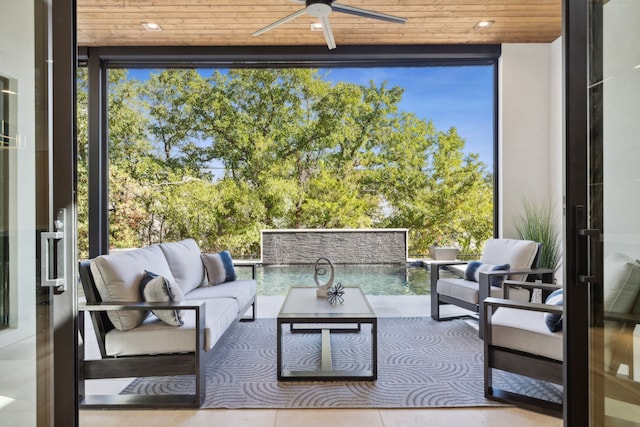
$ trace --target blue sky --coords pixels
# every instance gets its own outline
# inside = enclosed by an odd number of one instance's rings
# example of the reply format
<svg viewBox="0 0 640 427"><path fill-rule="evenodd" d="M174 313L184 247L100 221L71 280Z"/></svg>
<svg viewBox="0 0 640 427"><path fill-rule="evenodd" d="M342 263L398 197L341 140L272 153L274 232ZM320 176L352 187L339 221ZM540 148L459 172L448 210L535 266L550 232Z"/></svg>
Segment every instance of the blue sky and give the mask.
<svg viewBox="0 0 640 427"><path fill-rule="evenodd" d="M334 68L321 70L326 79L333 82L347 81L359 84L367 84L372 81L379 85L386 80L388 87L399 86L405 89L400 108L404 111L411 112L421 119L433 121L436 129L445 131L452 127L456 127L459 135L466 141L465 153L478 153L491 172L493 156L493 66L448 66L436 67L427 67ZM133 69L128 71L130 76L144 81L153 70Z"/></svg>
<svg viewBox="0 0 640 427"><path fill-rule="evenodd" d="M398 86L406 88L400 106L403 111L413 112L418 118L433 121L436 129L444 131L455 126L459 134L466 141L465 152L479 153L481 160L491 168L493 159L493 68L489 66L449 66L444 67L378 68L337 68L331 69L327 79L331 81L348 81L361 84L367 84L372 80L378 85L387 80L387 87Z"/></svg>

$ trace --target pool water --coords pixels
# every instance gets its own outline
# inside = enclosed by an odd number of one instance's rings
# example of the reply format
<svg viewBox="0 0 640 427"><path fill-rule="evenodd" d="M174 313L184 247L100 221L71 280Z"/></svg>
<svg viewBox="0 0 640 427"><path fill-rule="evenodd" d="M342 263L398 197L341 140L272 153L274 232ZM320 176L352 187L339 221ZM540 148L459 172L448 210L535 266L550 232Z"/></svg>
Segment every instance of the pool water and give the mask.
<svg viewBox="0 0 640 427"><path fill-rule="evenodd" d="M359 285L367 295L428 295L430 291L430 277L428 269L423 266L411 265L335 265L335 272L334 285L340 283L344 286L350 286ZM257 267L256 276L258 295L270 296L275 295L286 295L290 286L315 286L314 277L314 265L266 265ZM330 276L319 276L320 283L325 283ZM240 277L244 276L238 271Z"/></svg>

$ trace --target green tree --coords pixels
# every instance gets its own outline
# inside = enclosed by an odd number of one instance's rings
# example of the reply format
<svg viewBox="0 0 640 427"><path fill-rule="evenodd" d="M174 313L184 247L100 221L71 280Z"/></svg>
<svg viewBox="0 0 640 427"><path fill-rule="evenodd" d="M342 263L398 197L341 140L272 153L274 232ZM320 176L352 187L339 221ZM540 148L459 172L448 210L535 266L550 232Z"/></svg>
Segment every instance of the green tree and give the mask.
<svg viewBox="0 0 640 427"><path fill-rule="evenodd" d="M389 195L394 212L391 218L390 225L409 228L413 253L424 254L430 245L438 243L458 244L467 250L476 250L492 235L492 196L491 185L482 163L478 161L477 155L463 155L464 140L457 134L456 128L452 128L447 132L437 131L429 122L427 139L432 141L425 153L424 169L422 171L423 179L419 180L422 185L415 186L410 198L406 198L410 192L410 188L404 193L393 193Z"/></svg>
<svg viewBox="0 0 640 427"><path fill-rule="evenodd" d="M109 205L115 207L110 214L110 242L119 247L137 246L144 242L134 223L136 217L143 217L147 214L136 201L134 191L139 185L135 172L140 159L146 155L150 148L145 136L145 127L146 119L138 105L139 86L137 82L127 79L126 70L113 69L108 72L109 90L109 168L110 173L109 184ZM87 69L80 68L78 72L78 242L79 257L84 258L88 256L88 175L89 163L88 156L87 99Z"/></svg>
<svg viewBox="0 0 640 427"><path fill-rule="evenodd" d="M115 247L136 246L194 236L204 250L231 249L237 256L256 256L259 250L261 228L405 227L410 229L410 254L424 254L430 244L444 236L470 248L481 245L492 233L492 180L476 155L463 155L464 141L453 128L446 132L436 130L432 123L398 109L404 89L380 84L329 83L316 69L243 69L216 72L206 79L195 70L170 70L153 73L145 83L127 79L124 70L110 71L110 169L110 240ZM79 179L86 187L86 126L80 125L81 150ZM86 223L86 211L83 207L79 221ZM87 97L79 96L81 106Z"/></svg>

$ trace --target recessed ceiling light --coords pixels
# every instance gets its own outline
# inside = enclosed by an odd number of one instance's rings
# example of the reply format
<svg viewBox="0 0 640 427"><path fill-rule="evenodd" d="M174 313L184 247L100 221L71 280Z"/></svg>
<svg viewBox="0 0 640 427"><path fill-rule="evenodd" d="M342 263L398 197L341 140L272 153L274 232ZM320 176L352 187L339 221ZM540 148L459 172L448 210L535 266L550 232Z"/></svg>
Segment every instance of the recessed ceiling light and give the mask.
<svg viewBox="0 0 640 427"><path fill-rule="evenodd" d="M141 25L148 31L163 31L162 27L158 24L154 22L143 22Z"/></svg>
<svg viewBox="0 0 640 427"><path fill-rule="evenodd" d="M322 23L318 22L312 22L310 25L310 27L311 31L316 32L322 31Z"/></svg>
<svg viewBox="0 0 640 427"><path fill-rule="evenodd" d="M491 25L496 22L492 20L493 21L481 21L477 23L474 27L474 29L485 29L491 26Z"/></svg>

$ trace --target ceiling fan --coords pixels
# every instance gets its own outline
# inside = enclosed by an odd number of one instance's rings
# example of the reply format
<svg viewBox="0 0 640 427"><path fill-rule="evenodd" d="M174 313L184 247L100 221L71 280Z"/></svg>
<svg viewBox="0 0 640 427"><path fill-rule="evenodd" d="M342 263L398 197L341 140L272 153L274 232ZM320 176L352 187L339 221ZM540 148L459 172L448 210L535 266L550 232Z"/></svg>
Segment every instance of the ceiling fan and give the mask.
<svg viewBox="0 0 640 427"><path fill-rule="evenodd" d="M306 13L319 19L321 23L323 32L329 49L334 49L336 46L328 17L332 11L390 22L397 23L405 23L407 19L377 12L335 3L335 0L291 0L300 3L305 4L305 8L300 10L281 19L253 33L252 36L258 36L291 20Z"/></svg>

